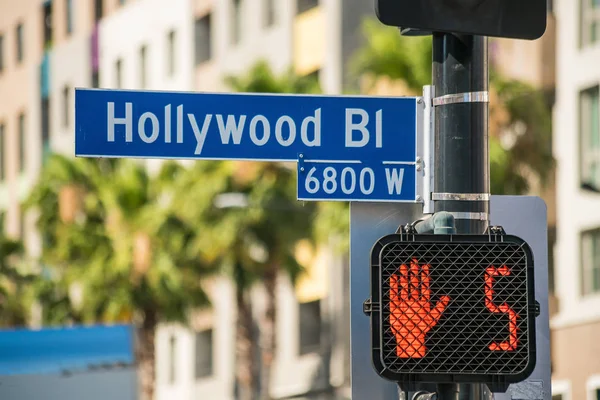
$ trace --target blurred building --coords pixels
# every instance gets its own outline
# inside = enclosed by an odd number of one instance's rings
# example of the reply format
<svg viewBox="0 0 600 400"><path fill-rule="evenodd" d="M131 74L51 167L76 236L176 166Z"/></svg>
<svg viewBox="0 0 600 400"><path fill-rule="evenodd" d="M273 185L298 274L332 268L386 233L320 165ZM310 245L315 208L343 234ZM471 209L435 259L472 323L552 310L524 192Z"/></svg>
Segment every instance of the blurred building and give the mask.
<svg viewBox="0 0 600 400"><path fill-rule="evenodd" d="M543 92L549 104L554 105L556 97L556 86L557 78L556 74L557 40L557 17L552 1L548 1L547 27L543 36L535 41L495 38L490 40L490 63L503 76L528 83L536 90ZM542 185L534 180L530 180L530 194L542 196L547 206L549 258L548 263L549 270L550 316L554 315L558 310L558 297L555 291L555 267L554 250L556 243L557 219L557 208L556 204L557 192L556 171L551 172L547 185Z"/></svg>
<svg viewBox="0 0 600 400"><path fill-rule="evenodd" d="M24 237L32 254L39 252L40 243L29 218L25 218L19 206L38 176L49 152L74 153L74 87L193 91L226 91L223 76L245 73L257 60L267 60L278 74L292 67L300 75L318 75L325 93L338 93L353 86L346 64L360 42L360 20L373 12L371 3L358 0L0 0L0 105L0 209L7 212L7 234ZM295 288L283 278L280 285L277 334L278 344L271 392L277 398L337 399L349 397L349 364L348 261L324 249L315 253L305 250L302 256L309 272ZM213 283L214 311L195 314L190 326L163 325L157 334L157 398L234 399L235 331L236 319L232 286L224 279ZM263 302L258 289L255 295L258 316ZM147 163L151 169L160 162L150 159Z"/></svg>
<svg viewBox="0 0 600 400"><path fill-rule="evenodd" d="M554 154L558 163L557 178L557 242L555 255L556 283L556 292L560 301L558 314L552 319L553 365L554 392L557 400L581 399L592 400L600 399L600 345L597 339L600 334L600 213L598 209L600 202L600 84L600 5L599 1L577 0L555 0L557 20L557 85L554 121Z"/></svg>

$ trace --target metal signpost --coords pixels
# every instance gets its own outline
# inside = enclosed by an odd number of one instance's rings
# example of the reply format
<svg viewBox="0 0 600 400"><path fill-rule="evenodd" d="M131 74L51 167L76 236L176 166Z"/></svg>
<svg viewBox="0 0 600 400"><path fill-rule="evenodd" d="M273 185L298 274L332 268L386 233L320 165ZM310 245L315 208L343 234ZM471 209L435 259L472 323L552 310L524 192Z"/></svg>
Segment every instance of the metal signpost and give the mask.
<svg viewBox="0 0 600 400"><path fill-rule="evenodd" d="M385 24L396 26L406 35L433 34L433 85L424 88L422 97L389 97L198 93L76 89L76 155L83 157L109 157L277 161L297 162L297 198L302 201L351 201L351 331L352 391L354 400L386 400L408 395L418 400L489 399L493 390L499 400L550 400L550 390L546 228L545 209L536 198L490 196L488 145L488 60L486 35L534 39L545 31L545 0L492 0L375 0L377 17Z"/></svg>

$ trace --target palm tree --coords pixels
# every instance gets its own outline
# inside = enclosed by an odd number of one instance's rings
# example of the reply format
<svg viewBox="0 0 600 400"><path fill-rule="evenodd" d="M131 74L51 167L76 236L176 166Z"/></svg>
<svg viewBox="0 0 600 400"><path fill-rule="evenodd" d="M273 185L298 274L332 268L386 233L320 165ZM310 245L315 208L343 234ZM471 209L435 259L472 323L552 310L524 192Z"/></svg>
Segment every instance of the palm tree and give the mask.
<svg viewBox="0 0 600 400"><path fill-rule="evenodd" d="M202 279L215 271L203 250L204 239L202 227L181 218L181 212L171 205L176 197L173 184L184 171L182 166L173 162L164 163L157 175L151 176L141 163L129 160L114 160L72 159L53 154L27 201L27 206L37 208L40 214L37 224L43 240L42 261L65 289L78 287L82 293L81 300L66 300L64 295L45 304L46 308L55 307L58 311L46 313L54 323L72 322L74 318L83 322L131 321L137 325L136 355L139 371L141 399L151 400L154 394L155 380L155 353L154 342L157 325L163 321L186 321L190 310L210 304L202 285Z"/></svg>
<svg viewBox="0 0 600 400"><path fill-rule="evenodd" d="M0 217L0 327L8 327L23 326L27 324L29 317L29 308L32 304L26 290L27 284L31 283L33 276L25 273L19 267L19 262L23 253L23 246L21 242L7 237L4 233L4 213Z"/></svg>
<svg viewBox="0 0 600 400"><path fill-rule="evenodd" d="M288 163L255 163L239 162L231 164L233 169L230 190L243 193L248 197L249 207L237 214L237 231L231 243L230 273L236 285L236 302L238 309L238 359L237 379L245 394L242 398L251 400L256 390L256 375L260 376L260 399L270 399L269 392L272 366L276 349L276 329L277 279L282 272L294 282L302 270L295 258L296 246L300 240L312 237L316 207L314 203L304 204L297 202L295 167ZM297 77L292 70L277 76L265 62L259 61L246 75L239 77L226 77L226 83L236 92L275 93L320 93L318 81L314 76ZM252 352L250 344L254 342L252 335L251 302L248 291L257 282L261 282L265 291L266 306L260 325L261 368L259 375L252 361Z"/></svg>
<svg viewBox="0 0 600 400"><path fill-rule="evenodd" d="M492 69L490 76L490 117L489 121L491 177L491 192L497 194L521 194L527 191L532 178L539 180L541 184L546 184L554 164L551 148L551 108L544 92L524 83L503 77ZM363 25L365 44L354 56L352 64L355 73L363 78L367 90L373 89L377 83L392 84L396 95L419 95L422 91L422 87L431 83L432 42L431 37L403 37L396 28L387 27L372 19L366 19Z"/></svg>

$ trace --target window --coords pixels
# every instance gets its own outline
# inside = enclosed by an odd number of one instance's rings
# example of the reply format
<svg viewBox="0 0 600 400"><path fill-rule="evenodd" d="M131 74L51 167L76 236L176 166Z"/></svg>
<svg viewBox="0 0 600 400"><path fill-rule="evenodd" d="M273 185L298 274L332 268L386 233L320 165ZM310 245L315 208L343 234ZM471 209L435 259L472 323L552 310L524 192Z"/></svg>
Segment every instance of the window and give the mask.
<svg viewBox="0 0 600 400"><path fill-rule="evenodd" d="M23 241L25 238L25 232L26 228L25 221L25 212L22 207L21 210L21 212L19 214L19 229L20 239Z"/></svg>
<svg viewBox="0 0 600 400"><path fill-rule="evenodd" d="M241 38L242 12L242 0L232 0L232 4L233 20L231 25L232 27L232 36L231 40L234 45L240 42Z"/></svg>
<svg viewBox="0 0 600 400"><path fill-rule="evenodd" d="M173 76L175 72L175 66L176 50L175 48L176 34L174 30L172 30L168 33L167 42L167 47L168 61L167 70L168 76Z"/></svg>
<svg viewBox="0 0 600 400"><path fill-rule="evenodd" d="M595 87L582 91L580 95L580 144L581 148L580 167L581 184L589 189L596 190L600 190L600 100L600 86Z"/></svg>
<svg viewBox="0 0 600 400"><path fill-rule="evenodd" d="M176 340L175 336L171 336L169 342L169 364L168 380L169 384L174 384L176 377Z"/></svg>
<svg viewBox="0 0 600 400"><path fill-rule="evenodd" d="M213 375L213 329L207 329L196 333L195 338L195 375L196 379L204 378Z"/></svg>
<svg viewBox="0 0 600 400"><path fill-rule="evenodd" d="M275 0L265 0L264 3L264 23L266 27L269 27L275 24L276 15L275 4Z"/></svg>
<svg viewBox="0 0 600 400"><path fill-rule="evenodd" d="M299 14L309 10L319 5L319 1L317 0L297 0L297 13Z"/></svg>
<svg viewBox="0 0 600 400"><path fill-rule="evenodd" d="M582 285L582 294L587 295L600 292L600 229L597 229L582 233L581 237L582 259L581 261L582 271L581 281Z"/></svg>
<svg viewBox="0 0 600 400"><path fill-rule="evenodd" d="M140 82L139 84L142 89L146 88L147 84L147 46L143 45L140 49L139 54L139 65L140 69L139 74Z"/></svg>
<svg viewBox="0 0 600 400"><path fill-rule="evenodd" d="M72 0L65 0L66 23L66 32L69 36L73 31L73 19Z"/></svg>
<svg viewBox="0 0 600 400"><path fill-rule="evenodd" d="M121 88L122 86L122 60L118 59L115 64L115 83L117 88Z"/></svg>
<svg viewBox="0 0 600 400"><path fill-rule="evenodd" d="M26 140L25 121L25 116L22 112L18 118L18 122L19 144L19 171L24 173L25 167L25 144Z"/></svg>
<svg viewBox="0 0 600 400"><path fill-rule="evenodd" d="M200 64L207 61L211 59L212 55L211 38L211 14L207 14L205 17L200 18L195 21L195 61L196 65Z"/></svg>
<svg viewBox="0 0 600 400"><path fill-rule="evenodd" d="M23 35L23 25L24 24L20 23L17 25L16 32L16 55L17 63L21 63L22 62L24 57L23 40L24 40Z"/></svg>
<svg viewBox="0 0 600 400"><path fill-rule="evenodd" d="M600 38L600 0L580 0L581 16L581 25L580 40L582 46L587 46L596 43Z"/></svg>
<svg viewBox="0 0 600 400"><path fill-rule="evenodd" d="M92 74L92 87L95 88L99 88L99 71L93 71Z"/></svg>
<svg viewBox="0 0 600 400"><path fill-rule="evenodd" d="M571 389L570 388L570 382L566 381L557 381L553 380L551 384L552 388L552 400L572 400L570 393Z"/></svg>
<svg viewBox="0 0 600 400"><path fill-rule="evenodd" d="M5 137L5 127L4 123L0 123L0 181L3 181L5 178L5 153L4 149Z"/></svg>
<svg viewBox="0 0 600 400"><path fill-rule="evenodd" d="M43 42L44 50L50 49L52 42L52 2L46 2L43 7Z"/></svg>
<svg viewBox="0 0 600 400"><path fill-rule="evenodd" d="M593 375L588 377L586 384L587 394L587 396L585 400L600 400L600 376L598 375Z"/></svg>
<svg viewBox="0 0 600 400"><path fill-rule="evenodd" d="M42 163L46 162L50 153L50 108L51 106L49 98L42 98L41 103L41 143Z"/></svg>
<svg viewBox="0 0 600 400"><path fill-rule="evenodd" d="M320 300L299 304L299 351L300 355L306 354L319 351L321 343L321 319Z"/></svg>
<svg viewBox="0 0 600 400"><path fill-rule="evenodd" d="M70 117L70 90L69 86L65 86L63 89L63 127L67 128L69 127Z"/></svg>
<svg viewBox="0 0 600 400"><path fill-rule="evenodd" d="M103 0L95 0L94 4L94 21L97 22L103 17Z"/></svg>
<svg viewBox="0 0 600 400"><path fill-rule="evenodd" d="M1 33L0 36L0 74L4 69L4 37Z"/></svg>

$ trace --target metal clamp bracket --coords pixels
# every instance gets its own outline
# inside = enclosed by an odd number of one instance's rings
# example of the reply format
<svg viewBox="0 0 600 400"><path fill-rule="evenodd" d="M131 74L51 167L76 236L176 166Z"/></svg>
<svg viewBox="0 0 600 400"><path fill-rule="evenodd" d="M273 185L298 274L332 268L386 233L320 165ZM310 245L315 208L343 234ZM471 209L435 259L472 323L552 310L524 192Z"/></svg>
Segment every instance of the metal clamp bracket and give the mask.
<svg viewBox="0 0 600 400"><path fill-rule="evenodd" d="M475 220L486 221L489 219L489 215L487 213L483 212L450 212L454 217L455 219L464 220Z"/></svg>
<svg viewBox="0 0 600 400"><path fill-rule="evenodd" d="M456 193L431 193L431 199L437 201L489 201L491 195L487 193L466 193L462 194Z"/></svg>
<svg viewBox="0 0 600 400"><path fill-rule="evenodd" d="M489 91L479 91L477 92L471 92L454 94L450 94L438 97L432 99L433 106L437 106L451 104L461 103L484 102L489 102Z"/></svg>

